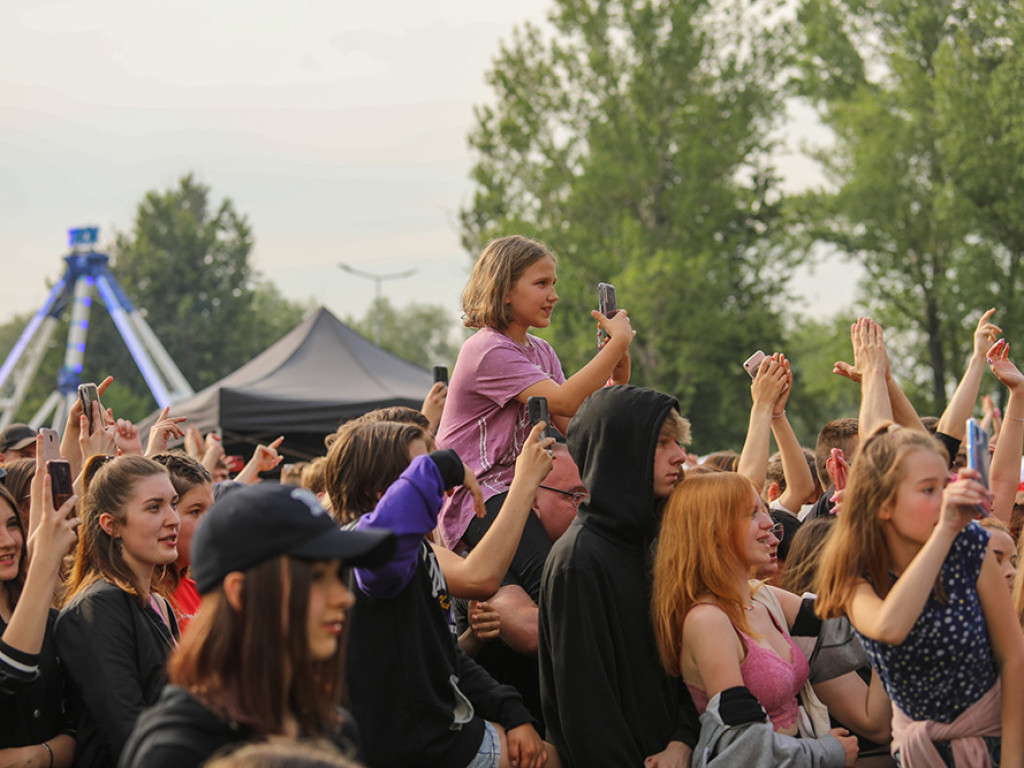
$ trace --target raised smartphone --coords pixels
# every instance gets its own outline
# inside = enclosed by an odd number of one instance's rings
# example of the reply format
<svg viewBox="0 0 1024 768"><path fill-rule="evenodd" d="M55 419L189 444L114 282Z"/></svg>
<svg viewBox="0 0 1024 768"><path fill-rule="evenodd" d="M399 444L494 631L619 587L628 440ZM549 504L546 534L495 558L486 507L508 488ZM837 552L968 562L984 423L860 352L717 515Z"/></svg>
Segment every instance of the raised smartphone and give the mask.
<svg viewBox="0 0 1024 768"><path fill-rule="evenodd" d="M531 430L540 421L545 422L546 426L540 437L542 439L546 437L554 437L556 433L550 422L547 399L539 396L529 397L527 403Z"/></svg>
<svg viewBox="0 0 1024 768"><path fill-rule="evenodd" d="M81 403L83 411L87 418L89 423L89 435L95 431L95 426L93 422L93 415L92 402L99 402L99 396L98 389L95 383L84 383L79 385L78 390L79 399ZM102 406L101 404L99 409L100 417L100 427L105 426L105 419Z"/></svg>
<svg viewBox="0 0 1024 768"><path fill-rule="evenodd" d="M44 461L47 462L61 460L60 449L60 440L57 431L50 428L39 428L39 432L43 438L43 443L42 448Z"/></svg>
<svg viewBox="0 0 1024 768"><path fill-rule="evenodd" d="M606 317L611 317L617 310L616 290L613 284L601 282L598 285L599 312ZM608 337L603 328L599 324L598 335L598 347L601 348L604 344Z"/></svg>
<svg viewBox="0 0 1024 768"><path fill-rule="evenodd" d="M54 508L59 509L73 494L71 471L69 462L62 460L47 461L47 472L50 477Z"/></svg>
<svg viewBox="0 0 1024 768"><path fill-rule="evenodd" d="M447 387L449 383L448 367L437 365L433 367L433 379L434 383L442 383Z"/></svg>
<svg viewBox="0 0 1024 768"><path fill-rule="evenodd" d="M749 357L743 364L743 366L751 378L756 378L761 363L766 356L765 352L761 350L757 350L754 354Z"/></svg>

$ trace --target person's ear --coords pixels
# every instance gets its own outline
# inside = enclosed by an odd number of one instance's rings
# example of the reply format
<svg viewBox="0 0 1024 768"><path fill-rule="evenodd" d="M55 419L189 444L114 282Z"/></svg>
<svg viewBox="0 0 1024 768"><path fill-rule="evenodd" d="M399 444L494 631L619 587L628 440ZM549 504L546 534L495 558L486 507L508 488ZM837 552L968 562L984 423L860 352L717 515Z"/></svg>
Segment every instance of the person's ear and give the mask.
<svg viewBox="0 0 1024 768"><path fill-rule="evenodd" d="M112 514L104 512L100 514L98 521L100 528L106 533L113 538L116 538L115 531L117 520Z"/></svg>
<svg viewBox="0 0 1024 768"><path fill-rule="evenodd" d="M882 521L888 521L892 519L893 510L894 508L894 502L890 501L880 507L878 514L878 519Z"/></svg>
<svg viewBox="0 0 1024 768"><path fill-rule="evenodd" d="M779 483L774 482L769 485L767 492L767 497L769 502L773 502L781 496L781 489Z"/></svg>
<svg viewBox="0 0 1024 768"><path fill-rule="evenodd" d="M827 474L832 484L834 484L835 480L835 467L836 463L834 457L830 456L826 459L826 463L825 465Z"/></svg>
<svg viewBox="0 0 1024 768"><path fill-rule="evenodd" d="M223 580L223 587L226 598L232 609L239 613L243 611L243 602L245 574L239 571L233 571L226 575Z"/></svg>

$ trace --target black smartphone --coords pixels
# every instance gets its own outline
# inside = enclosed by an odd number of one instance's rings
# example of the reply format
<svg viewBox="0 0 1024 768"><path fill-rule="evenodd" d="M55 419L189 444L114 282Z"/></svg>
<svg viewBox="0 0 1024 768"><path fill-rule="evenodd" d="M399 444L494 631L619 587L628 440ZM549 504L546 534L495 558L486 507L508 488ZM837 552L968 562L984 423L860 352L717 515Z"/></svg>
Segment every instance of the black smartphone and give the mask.
<svg viewBox="0 0 1024 768"><path fill-rule="evenodd" d="M95 383L84 383L79 385L78 390L79 399L81 403L83 411L87 418L89 423L89 434L91 435L95 430L95 426L93 422L93 417L92 402L99 402L99 395L97 387ZM102 406L101 404L99 411L100 413L101 427L105 424Z"/></svg>
<svg viewBox="0 0 1024 768"><path fill-rule="evenodd" d="M551 424L549 416L548 405L546 398L534 396L528 398L527 404L531 431L538 421L545 421L546 427L540 437L542 439L546 437L555 437L555 431Z"/></svg>
<svg viewBox="0 0 1024 768"><path fill-rule="evenodd" d="M47 461L47 472L50 477L53 500L55 509L59 509L73 494L71 471L69 462L62 460Z"/></svg>
<svg viewBox="0 0 1024 768"><path fill-rule="evenodd" d="M46 462L61 460L60 449L60 442L58 434L56 430L44 427L39 429L39 433L43 436L43 457Z"/></svg>
<svg viewBox="0 0 1024 768"><path fill-rule="evenodd" d="M442 383L447 387L449 382L448 370L447 366L434 365L433 368L433 379L434 383Z"/></svg>
<svg viewBox="0 0 1024 768"><path fill-rule="evenodd" d="M616 290L613 284L601 282L598 285L599 312L606 317L611 317L617 310ZM602 347L608 338L603 328L599 326L598 333L598 348Z"/></svg>

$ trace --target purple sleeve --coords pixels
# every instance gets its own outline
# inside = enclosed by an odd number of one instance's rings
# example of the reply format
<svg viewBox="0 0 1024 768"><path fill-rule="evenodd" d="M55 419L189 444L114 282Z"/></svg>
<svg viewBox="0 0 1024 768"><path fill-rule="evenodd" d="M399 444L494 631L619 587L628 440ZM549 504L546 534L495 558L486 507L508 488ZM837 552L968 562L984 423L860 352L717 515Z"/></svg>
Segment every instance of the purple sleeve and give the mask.
<svg viewBox="0 0 1024 768"><path fill-rule="evenodd" d="M530 360L525 352L510 340L502 338L500 342L483 352L474 373L473 386L476 391L502 408L517 395L536 383L554 377Z"/></svg>
<svg viewBox="0 0 1024 768"><path fill-rule="evenodd" d="M364 593L375 598L391 598L400 593L412 578L418 563L419 549L425 535L435 527L444 491L441 473L429 456L417 456L384 494L373 511L361 517L356 523L355 530L378 528L390 530L396 535L397 543L395 554L389 562L372 568L360 567L354 569L357 584Z"/></svg>

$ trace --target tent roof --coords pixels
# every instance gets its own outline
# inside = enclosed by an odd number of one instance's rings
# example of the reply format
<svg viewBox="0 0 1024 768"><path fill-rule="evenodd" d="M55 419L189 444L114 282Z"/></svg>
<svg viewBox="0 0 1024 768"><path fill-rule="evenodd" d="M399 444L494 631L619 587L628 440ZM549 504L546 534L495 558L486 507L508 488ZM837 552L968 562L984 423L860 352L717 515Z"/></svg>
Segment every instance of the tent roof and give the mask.
<svg viewBox="0 0 1024 768"><path fill-rule="evenodd" d="M217 426L236 435L303 433L326 434L334 430L340 421L357 416L374 408L391 405L406 405L418 409L433 382L430 373L373 344L340 321L325 308L321 309L251 361L190 398L172 406L172 415L185 416L203 432ZM155 420L155 413L146 420L147 426Z"/></svg>

